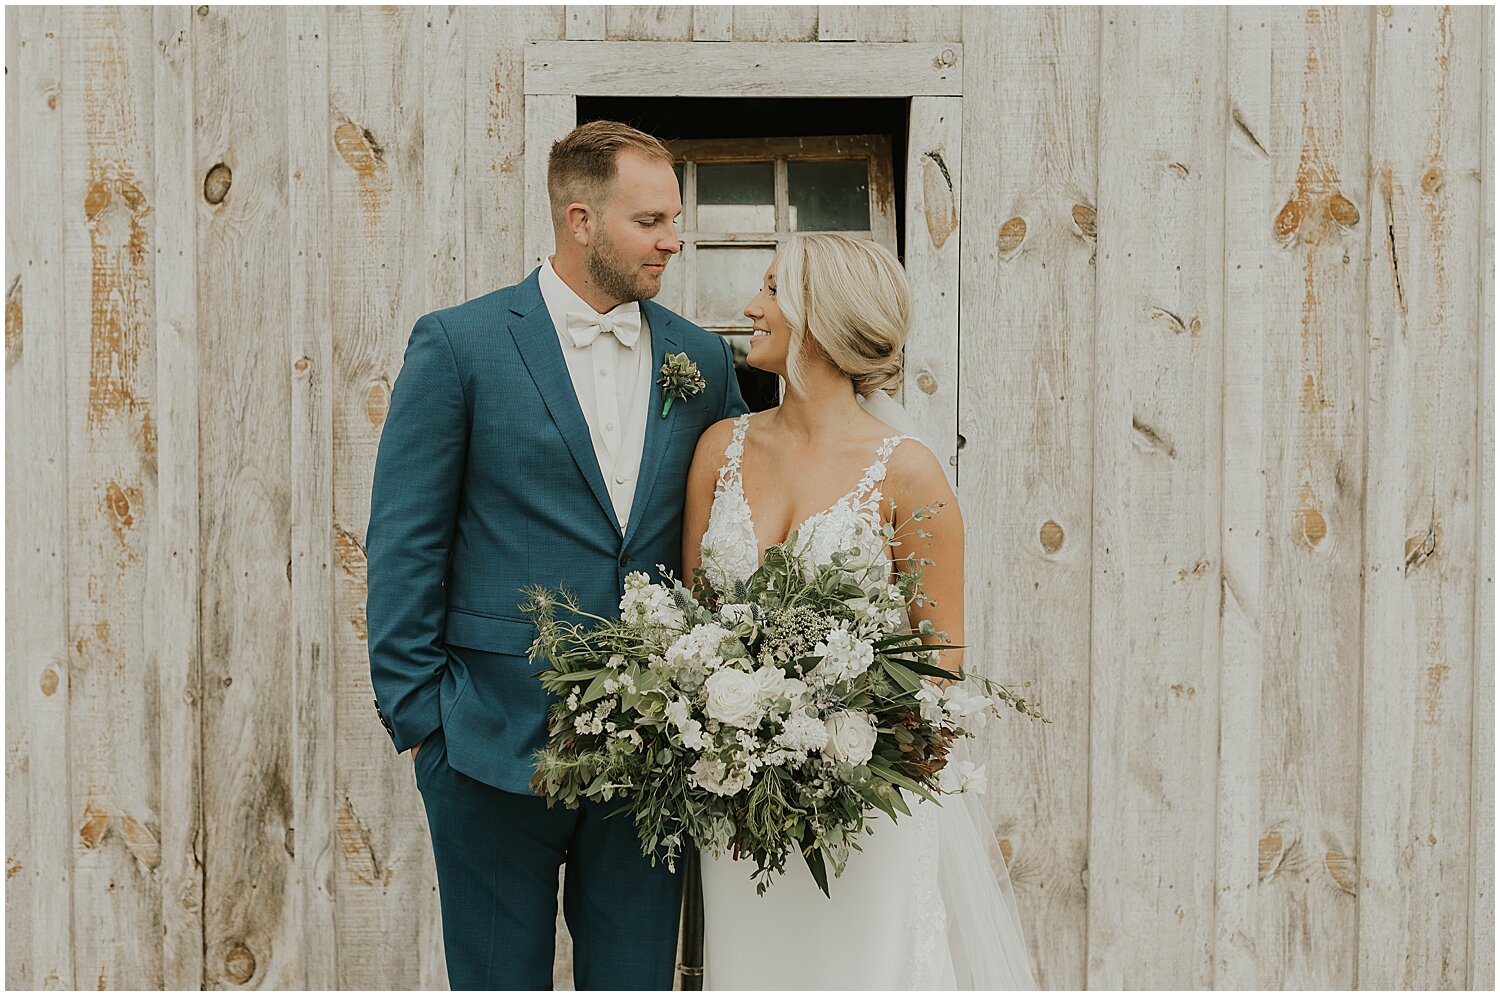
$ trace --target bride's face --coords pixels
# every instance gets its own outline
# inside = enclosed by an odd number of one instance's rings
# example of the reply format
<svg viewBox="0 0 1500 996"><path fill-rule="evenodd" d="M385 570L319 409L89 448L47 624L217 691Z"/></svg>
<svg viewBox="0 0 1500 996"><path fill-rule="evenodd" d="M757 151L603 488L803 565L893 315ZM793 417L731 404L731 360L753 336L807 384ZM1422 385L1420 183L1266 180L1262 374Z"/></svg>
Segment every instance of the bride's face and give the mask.
<svg viewBox="0 0 1500 996"><path fill-rule="evenodd" d="M752 320L754 327L747 360L750 366L782 376L786 376L786 364L792 331L790 324L783 316L776 299L776 269L774 261L764 276L761 290L744 309L743 314Z"/></svg>

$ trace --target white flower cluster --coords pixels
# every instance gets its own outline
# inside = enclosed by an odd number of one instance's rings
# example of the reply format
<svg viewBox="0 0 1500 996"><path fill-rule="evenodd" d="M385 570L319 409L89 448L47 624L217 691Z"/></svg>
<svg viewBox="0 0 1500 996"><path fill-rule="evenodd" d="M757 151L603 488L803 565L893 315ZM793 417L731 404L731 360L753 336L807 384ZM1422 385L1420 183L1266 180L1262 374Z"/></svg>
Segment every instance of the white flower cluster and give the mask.
<svg viewBox="0 0 1500 996"><path fill-rule="evenodd" d="M829 631L826 637L814 647L814 654L823 658L808 675L809 679L821 684L853 679L866 672L874 662L874 649L871 642L857 638L844 627L840 626Z"/></svg>
<svg viewBox="0 0 1500 996"><path fill-rule="evenodd" d="M938 787L941 792L947 794L955 794L967 792L982 794L987 791L987 774L984 765L976 765L971 761L963 760L947 764L938 774Z"/></svg>
<svg viewBox="0 0 1500 996"><path fill-rule="evenodd" d="M962 684L952 684L945 690L932 683L925 683L915 695L921 705L921 716L925 720L947 729L962 727L968 733L975 734L983 729L995 704L989 697L971 692Z"/></svg>
<svg viewBox="0 0 1500 996"><path fill-rule="evenodd" d="M683 613L673 602L671 590L665 586L651 583L649 576L642 572L631 572L625 579L625 588L620 603L621 619L629 624L681 629L686 623Z"/></svg>

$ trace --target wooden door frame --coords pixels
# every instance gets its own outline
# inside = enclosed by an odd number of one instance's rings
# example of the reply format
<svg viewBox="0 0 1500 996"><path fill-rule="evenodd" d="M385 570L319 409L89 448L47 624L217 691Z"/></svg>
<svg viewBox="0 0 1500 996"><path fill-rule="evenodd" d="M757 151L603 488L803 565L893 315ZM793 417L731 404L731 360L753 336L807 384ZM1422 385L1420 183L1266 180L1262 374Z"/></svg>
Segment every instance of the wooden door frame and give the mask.
<svg viewBox="0 0 1500 996"><path fill-rule="evenodd" d="M528 43L525 58L525 196L523 233L528 273L552 251L554 239L546 181L547 159L552 145L577 125L577 97L594 95L658 97L803 97L848 98L897 97L911 99L906 157L905 262L913 297L913 327L906 349L906 368L900 395L922 434L956 483L958 457L959 205L962 152L962 45L955 43L748 43L549 41Z"/></svg>

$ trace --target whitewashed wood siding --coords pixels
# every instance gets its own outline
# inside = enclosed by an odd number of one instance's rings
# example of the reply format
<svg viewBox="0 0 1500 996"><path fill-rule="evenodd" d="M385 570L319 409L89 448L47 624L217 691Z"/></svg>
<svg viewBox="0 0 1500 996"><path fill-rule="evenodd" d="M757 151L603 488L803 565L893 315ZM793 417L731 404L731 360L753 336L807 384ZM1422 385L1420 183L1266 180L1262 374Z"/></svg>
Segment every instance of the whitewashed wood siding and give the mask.
<svg viewBox="0 0 1500 996"><path fill-rule="evenodd" d="M986 743L995 829L1012 871L1040 981L1049 988L1494 988L1494 8L1116 8L652 6L200 8L6 8L6 985L11 988L440 988L445 985L435 877L419 793L372 712L365 642L365 533L374 456L407 335L418 315L520 280L527 266L525 46L530 42L669 42L742 53L747 43L962 45L962 95L915 96L908 158L907 241L922 316L905 394L957 477L969 529L970 660L1003 681L1032 681L1052 725L1001 724ZM962 185L931 182L951 149Z"/></svg>

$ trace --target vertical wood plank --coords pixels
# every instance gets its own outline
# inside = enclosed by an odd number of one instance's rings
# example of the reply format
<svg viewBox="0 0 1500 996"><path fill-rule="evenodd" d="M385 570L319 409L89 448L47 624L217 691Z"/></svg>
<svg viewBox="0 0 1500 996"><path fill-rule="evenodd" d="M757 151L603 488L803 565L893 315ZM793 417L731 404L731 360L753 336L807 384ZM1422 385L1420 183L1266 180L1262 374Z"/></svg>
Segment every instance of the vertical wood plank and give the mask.
<svg viewBox="0 0 1500 996"><path fill-rule="evenodd" d="M150 609L146 557L158 532L154 267L153 30L150 10L94 7L63 10L63 94L73 95L63 120L63 234L69 296L66 302L67 411L68 607L72 657L68 671L70 741L73 867L74 980L85 987L147 989L162 987L161 825L156 661L147 652L145 622Z"/></svg>
<svg viewBox="0 0 1500 996"><path fill-rule="evenodd" d="M424 311L457 305L465 300L464 227L465 223L466 75L463 11L457 7L437 7L425 9L421 139L424 198L423 209L427 233L422 241L430 257L427 267L429 295Z"/></svg>
<svg viewBox="0 0 1500 996"><path fill-rule="evenodd" d="M538 8L504 7L466 7L463 12L465 23L465 262L465 298L474 298L493 289L518 282L528 271L523 240L526 154L523 79L524 45L535 26L532 15Z"/></svg>
<svg viewBox="0 0 1500 996"><path fill-rule="evenodd" d="M735 8L726 4L698 4L693 6L693 41L728 41L733 39L733 27Z"/></svg>
<svg viewBox="0 0 1500 996"><path fill-rule="evenodd" d="M334 820L337 690L334 675L332 620L334 611L333 562L332 318L329 281L331 212L329 195L328 80L328 25L324 7L289 7L286 12L288 125L287 130L290 344L291 594L291 766L292 788L291 888L300 946L292 976L298 988L333 990L339 985L336 921L337 843Z"/></svg>
<svg viewBox="0 0 1500 996"><path fill-rule="evenodd" d="M552 145L577 125L576 97L569 95L526 95L525 100L525 225L524 236L526 248L525 268L527 272L537 267L556 248L547 183L547 158Z"/></svg>
<svg viewBox="0 0 1500 996"><path fill-rule="evenodd" d="M6 237L5 270L6 530L10 541L6 563L6 986L15 989L70 989L74 987L71 921L73 825L69 809L68 738L69 693L68 580L67 462L68 422L64 320L66 278L61 219L64 215L62 116L67 106L61 87L61 18L57 7L10 7L6 8Z"/></svg>
<svg viewBox="0 0 1500 996"><path fill-rule="evenodd" d="M1479 515L1474 475L1479 401L1474 367L1482 352L1478 309L1481 133L1474 107L1482 80L1479 8L1383 8L1375 15L1375 66L1371 114L1372 196L1365 571L1358 982L1364 988L1460 988L1468 983L1470 776L1475 660L1474 555Z"/></svg>
<svg viewBox="0 0 1500 996"><path fill-rule="evenodd" d="M911 333L906 345L902 390L905 407L912 416L923 440L934 450L954 484L958 475L960 189L963 97L916 97L911 100L906 169L906 241L904 262L915 305Z"/></svg>
<svg viewBox="0 0 1500 996"><path fill-rule="evenodd" d="M1496 85L1494 56L1495 10L1487 5L1481 13L1480 124L1482 147L1480 162L1482 193L1479 239L1480 361L1477 365L1479 395L1477 465L1478 527L1475 605L1476 678L1473 700L1469 896L1469 989L1492 991L1495 987L1495 644L1496 627L1494 577L1495 549L1495 293L1494 98Z"/></svg>
<svg viewBox="0 0 1500 996"><path fill-rule="evenodd" d="M610 5L605 8L606 38L610 40L631 41L692 41L693 7L688 5Z"/></svg>
<svg viewBox="0 0 1500 996"><path fill-rule="evenodd" d="M1096 326L1091 728L1090 779L1088 985L1092 988L1207 988L1212 981L1214 861L1215 761L1218 724L1221 414L1224 265L1223 216L1226 15L1201 8L1111 8L1102 13L1099 148L1108 151L1110 167L1099 172Z"/></svg>
<svg viewBox="0 0 1500 996"><path fill-rule="evenodd" d="M849 9L855 10L855 40L862 42L914 42L945 41L962 42L964 35L963 28L964 12L962 6L934 5L861 5Z"/></svg>
<svg viewBox="0 0 1500 996"><path fill-rule="evenodd" d="M1052 725L1009 725L990 748L991 768L1010 774L991 788L991 805L1008 859L1039 983L1043 988L1081 989L1085 981L1089 725L1090 511L1094 327L1099 12L1086 8L975 8L965 10L966 59L993 69L966 80L964 103L964 199L960 272L962 301L960 428L962 493L972 503L965 517L969 545L966 626L975 662L1003 662L1004 681L1029 681Z"/></svg>
<svg viewBox="0 0 1500 996"><path fill-rule="evenodd" d="M706 9L733 10L732 41L782 42L827 40L819 37L819 10L824 8L805 6L735 5Z"/></svg>
<svg viewBox="0 0 1500 996"><path fill-rule="evenodd" d="M161 813L161 863L157 872L161 891L163 936L163 986L171 990L203 988L203 901L200 709L202 690L199 639L199 488L197 267L192 23L190 6L154 7L155 75L155 266L157 429L157 531L147 550L148 596L153 606L147 616L149 652L155 656L158 685Z"/></svg>
<svg viewBox="0 0 1500 996"><path fill-rule="evenodd" d="M1214 970L1215 988L1251 988L1257 985L1257 845L1261 815L1261 778L1277 776L1274 769L1263 773L1261 751L1265 613L1262 600L1267 540L1263 399L1266 379L1265 342L1270 304L1266 299L1267 265L1273 263L1267 216L1274 213L1270 154L1265 147L1273 114L1282 110L1273 101L1273 12L1262 8L1230 8L1227 76L1230 121L1225 171L1225 321L1223 363L1222 569L1220 579L1220 622L1223 659L1220 686Z"/></svg>
<svg viewBox="0 0 1500 996"><path fill-rule="evenodd" d="M1222 407L1226 436L1257 431L1258 451L1225 450L1225 541L1240 559L1224 576L1225 685L1221 698L1229 740L1220 751L1221 883L1220 962L1254 953L1252 977L1220 978L1217 984L1250 988L1351 988L1354 984L1357 869L1360 630L1364 389L1368 108L1370 57L1370 12L1350 7L1231 11L1230 176L1224 201L1231 218L1227 287L1255 295L1237 295L1230 313L1224 378L1237 378ZM1253 657L1235 636L1244 598L1257 606L1261 625ZM1242 574L1259 577L1260 590L1249 594ZM1258 395L1246 393L1241 376L1258 380ZM1258 503L1264 517L1249 520Z"/></svg>
<svg viewBox="0 0 1500 996"><path fill-rule="evenodd" d="M329 168L332 327L338 330L332 352L333 515L332 540L336 563L334 639L338 737L335 800L340 988L439 988L444 982L431 843L408 755L396 755L374 712L366 640L366 568L364 545L375 456L389 400L407 338L416 318L444 303L431 300L434 278L456 264L433 259L435 226L429 219L424 130L427 41L426 19L418 8L339 8L329 14L329 133L334 151ZM444 178L430 197L457 226L450 183ZM438 126L440 147L452 149L451 118ZM452 275L445 293L461 293Z"/></svg>
<svg viewBox="0 0 1500 996"><path fill-rule="evenodd" d="M202 591L205 982L208 987L293 988L300 984L301 933L294 870L296 777L291 769L293 685L290 443L291 423L288 102L286 74L288 43L285 13L278 8L194 8L198 230L200 452Z"/></svg>
<svg viewBox="0 0 1500 996"><path fill-rule="evenodd" d="M566 18L565 39L570 40L605 40L605 7L601 5L567 5L566 10Z"/></svg>
<svg viewBox="0 0 1500 996"><path fill-rule="evenodd" d="M838 41L856 41L857 24L857 7L853 5L844 5L821 5L817 7L817 40L825 42Z"/></svg>

